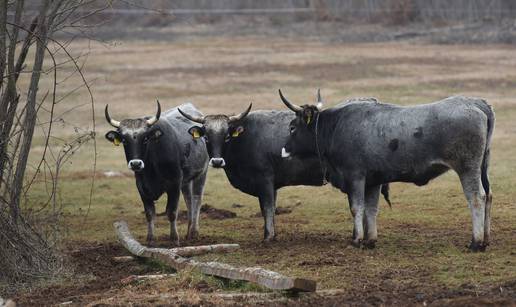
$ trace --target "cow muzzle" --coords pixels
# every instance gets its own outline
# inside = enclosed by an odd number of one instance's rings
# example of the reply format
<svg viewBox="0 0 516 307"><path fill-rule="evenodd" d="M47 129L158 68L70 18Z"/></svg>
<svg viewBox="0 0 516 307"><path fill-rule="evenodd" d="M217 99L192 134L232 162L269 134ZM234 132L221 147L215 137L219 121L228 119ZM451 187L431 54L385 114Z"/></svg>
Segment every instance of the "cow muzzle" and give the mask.
<svg viewBox="0 0 516 307"><path fill-rule="evenodd" d="M128 162L128 168L133 171L140 171L144 169L144 163L142 160L138 159L133 159Z"/></svg>
<svg viewBox="0 0 516 307"><path fill-rule="evenodd" d="M288 158L292 155L290 154L292 153L288 152L287 151L283 146L281 154L282 159L283 158Z"/></svg>
<svg viewBox="0 0 516 307"><path fill-rule="evenodd" d="M209 162L209 165L215 168L221 168L225 166L226 164L224 159L222 158L211 158Z"/></svg>

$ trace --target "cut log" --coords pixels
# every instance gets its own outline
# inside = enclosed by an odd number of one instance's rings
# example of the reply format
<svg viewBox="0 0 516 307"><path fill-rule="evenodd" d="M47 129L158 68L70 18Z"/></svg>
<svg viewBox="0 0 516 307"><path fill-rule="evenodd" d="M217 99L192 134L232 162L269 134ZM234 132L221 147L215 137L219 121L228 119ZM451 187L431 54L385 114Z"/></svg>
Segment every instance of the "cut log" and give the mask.
<svg viewBox="0 0 516 307"><path fill-rule="evenodd" d="M132 256L119 256L117 257L112 257L112 261L116 263L124 263L134 261L136 260L136 258Z"/></svg>
<svg viewBox="0 0 516 307"><path fill-rule="evenodd" d="M14 301L10 300L9 299L5 300L0 297L0 307L16 307L16 303Z"/></svg>
<svg viewBox="0 0 516 307"><path fill-rule="evenodd" d="M175 248L171 249L172 252L178 255L183 257L187 257L201 255L209 253L216 253L229 252L235 250L239 248L239 244L217 244L213 245L194 246Z"/></svg>
<svg viewBox="0 0 516 307"><path fill-rule="evenodd" d="M124 284L128 284L134 281L141 280L153 280L162 279L170 277L176 276L176 274L156 274L154 275L131 275L121 280L121 283Z"/></svg>
<svg viewBox="0 0 516 307"><path fill-rule="evenodd" d="M120 242L134 255L140 257L156 259L170 266L179 271L186 268L198 270L204 274L237 280L243 280L255 283L274 290L282 290L303 291L312 292L316 290L316 282L312 280L288 277L276 272L270 271L259 267L243 268L238 268L227 264L216 262L201 262L191 259L182 257L177 251L184 251L183 255L187 254L192 255L198 255L201 251L206 252L234 250L236 248L234 244L221 244L214 248L210 249L206 247L196 249L184 248L175 249L153 248L148 248L142 245L133 238L125 221L114 222L114 226Z"/></svg>

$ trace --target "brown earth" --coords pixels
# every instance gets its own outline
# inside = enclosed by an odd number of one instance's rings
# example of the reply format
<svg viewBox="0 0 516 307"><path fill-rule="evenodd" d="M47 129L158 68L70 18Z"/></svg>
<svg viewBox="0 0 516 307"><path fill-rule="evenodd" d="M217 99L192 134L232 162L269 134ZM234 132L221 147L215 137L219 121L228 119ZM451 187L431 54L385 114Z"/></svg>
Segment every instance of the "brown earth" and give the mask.
<svg viewBox="0 0 516 307"><path fill-rule="evenodd" d="M74 276L88 276L89 278L74 280L39 289L13 298L21 306L46 306L65 303L75 306L124 305L131 304L148 306L157 304L162 305L187 306L240 305L287 306L336 306L360 305L365 306L398 305L463 306L516 306L516 281L493 287L480 289L466 283L458 289L448 289L425 282L425 276L430 276L428 271L415 269L402 272L385 270L380 279L372 279L356 274L351 288L335 290L322 290L318 292L297 294L288 292L242 293L225 294L215 289L203 280L189 285L185 289L177 286L153 290L150 284L136 282L125 284L121 281L131 275L157 274L164 273L163 269L156 268L142 260L123 263L114 263L111 258L129 254L118 243L90 245L86 243L73 247L69 246L67 255L74 270ZM324 254L325 261L300 263L299 265L342 265L344 258L340 255ZM400 274L410 280L412 276L421 276L418 282L404 282L399 279ZM276 242L274 248L288 248L288 242ZM347 258L343 263L354 261Z"/></svg>

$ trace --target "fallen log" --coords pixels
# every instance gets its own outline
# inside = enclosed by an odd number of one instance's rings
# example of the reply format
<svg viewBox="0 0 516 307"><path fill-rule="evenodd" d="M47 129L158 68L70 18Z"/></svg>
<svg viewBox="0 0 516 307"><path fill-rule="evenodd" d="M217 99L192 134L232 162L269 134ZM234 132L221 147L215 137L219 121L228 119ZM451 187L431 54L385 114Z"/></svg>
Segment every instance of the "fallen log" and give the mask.
<svg viewBox="0 0 516 307"><path fill-rule="evenodd" d="M288 277L276 272L270 271L259 267L239 268L227 264L216 262L200 262L189 258L185 258L178 254L177 251L189 251L182 254L197 255L208 252L234 250L239 245L231 244L219 244L214 248L210 249L205 246L201 248L197 247L172 249L156 248L148 248L142 245L133 238L125 221L116 221L114 226L120 242L134 255L140 257L156 259L163 262L177 270L187 269L194 269L198 270L204 274L237 280L243 280L255 283L274 290L287 290L312 292L316 290L316 282L312 280Z"/></svg>
<svg viewBox="0 0 516 307"><path fill-rule="evenodd" d="M136 258L132 256L115 256L117 257L112 257L112 261L116 263L124 263L134 261L136 260Z"/></svg>
<svg viewBox="0 0 516 307"><path fill-rule="evenodd" d="M157 274L153 275L131 275L121 280L121 283L124 284L128 284L138 280L153 280L162 279L170 277L176 276L176 274Z"/></svg>
<svg viewBox="0 0 516 307"><path fill-rule="evenodd" d="M4 299L0 297L0 307L15 307L16 305L17 304L13 301L9 299L5 300Z"/></svg>

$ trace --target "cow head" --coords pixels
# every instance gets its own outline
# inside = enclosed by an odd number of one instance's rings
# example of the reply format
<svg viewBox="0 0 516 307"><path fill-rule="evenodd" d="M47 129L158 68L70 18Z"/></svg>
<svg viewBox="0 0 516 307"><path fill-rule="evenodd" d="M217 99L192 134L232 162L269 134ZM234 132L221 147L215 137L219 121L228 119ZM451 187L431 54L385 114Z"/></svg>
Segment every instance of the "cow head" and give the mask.
<svg viewBox="0 0 516 307"><path fill-rule="evenodd" d="M296 113L296 118L292 120L289 126L290 134L285 145L282 150L282 158L289 158L290 156L309 157L317 155L316 146L316 140L315 131L319 114L322 108L322 101L319 89L317 92L317 101L316 105L307 104L300 106L294 104L288 101L279 89L280 98L287 107Z"/></svg>
<svg viewBox="0 0 516 307"><path fill-rule="evenodd" d="M107 132L105 137L116 146L123 145L129 169L136 172L144 170L148 143L150 142L155 142L164 134L156 124L160 118L161 108L159 101L157 103L157 112L155 116L135 119L125 119L121 121L118 121L110 117L107 104L105 108L105 116L108 123L118 129Z"/></svg>
<svg viewBox="0 0 516 307"><path fill-rule="evenodd" d="M192 126L189 130L189 132L195 140L196 139L203 137L205 140L208 152L210 158L209 165L216 168L221 168L225 166L225 161L222 156L225 148L232 140L241 136L244 132L244 127L239 123L249 113L252 107L252 102L247 109L238 115L233 116L221 115L209 115L202 117L193 116L184 112L178 108L178 110L183 116L192 121L202 124L202 126Z"/></svg>

